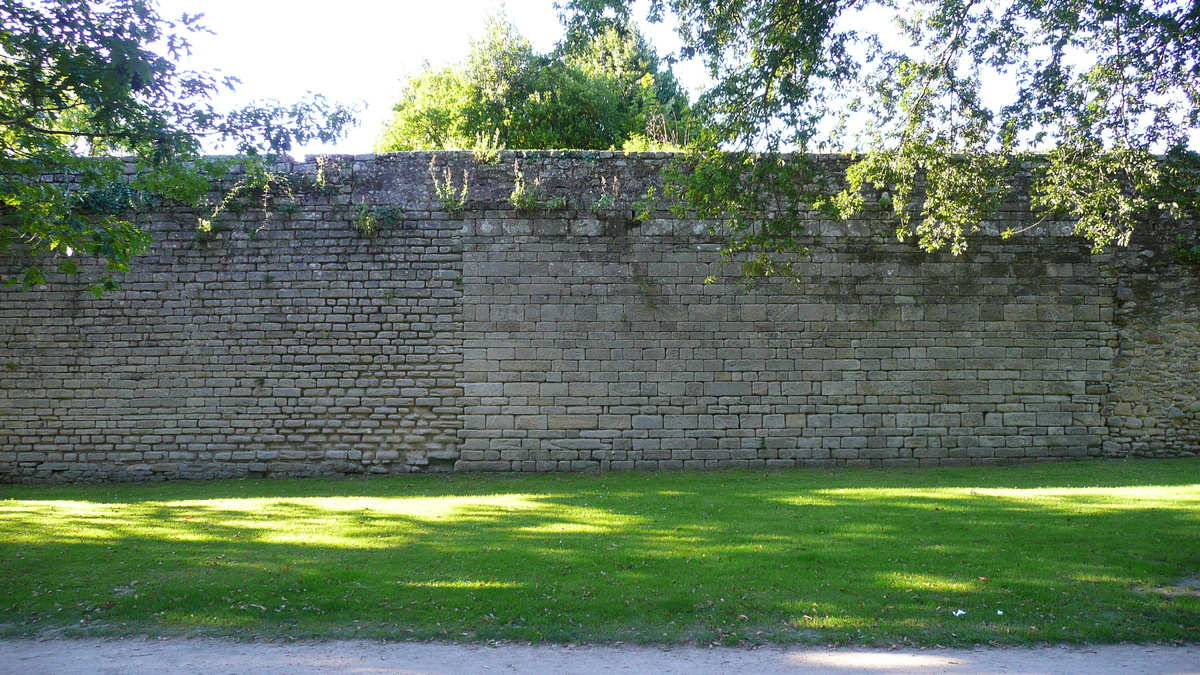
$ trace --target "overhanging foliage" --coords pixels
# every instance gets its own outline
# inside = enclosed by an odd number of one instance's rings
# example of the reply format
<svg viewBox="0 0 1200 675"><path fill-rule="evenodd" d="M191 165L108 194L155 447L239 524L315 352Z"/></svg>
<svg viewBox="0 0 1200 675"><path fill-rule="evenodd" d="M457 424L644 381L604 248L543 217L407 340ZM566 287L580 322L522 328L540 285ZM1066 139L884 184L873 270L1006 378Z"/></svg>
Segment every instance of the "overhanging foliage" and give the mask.
<svg viewBox="0 0 1200 675"><path fill-rule="evenodd" d="M172 21L158 16L154 2L143 0L0 0L0 252L27 261L12 280L33 284L43 283L47 264L69 274L79 271L75 253L98 257L109 272L126 270L131 258L148 246L149 239L129 217L134 204L108 200L104 209L88 196L97 191L124 191L194 201L207 192L206 162L199 161L202 139L217 139L249 154L288 151L294 143L334 140L355 120L351 110L316 97L290 106L268 101L224 114L208 103L221 89L233 87L237 80L179 68L178 60L189 51L188 35L206 30L195 15ZM113 286L113 278L106 273L92 284L97 293Z"/></svg>
<svg viewBox="0 0 1200 675"><path fill-rule="evenodd" d="M960 251L1013 187L1015 168L1023 163L1033 171L1032 223L1047 217L1069 219L1096 250L1127 242L1139 220L1151 217L1196 217L1200 200L1200 157L1194 152L1200 127L1200 7L1189 0L850 0L814 3L797 0L651 0L650 20L677 17L683 57L700 59L716 83L696 104L710 134L691 157L698 165L712 160L711 147L762 152L829 150L861 152L847 173L848 187L831 202L844 214L863 207L863 189L875 188L888 196L901 238L915 237L923 249ZM629 20L630 0L572 0L563 15L570 31L595 31L609 22ZM764 254L789 253L792 231L780 240L763 225L758 241L735 240L731 250L746 242ZM726 206L731 212L745 211L746 201L764 198L711 185L700 192L732 194Z"/></svg>

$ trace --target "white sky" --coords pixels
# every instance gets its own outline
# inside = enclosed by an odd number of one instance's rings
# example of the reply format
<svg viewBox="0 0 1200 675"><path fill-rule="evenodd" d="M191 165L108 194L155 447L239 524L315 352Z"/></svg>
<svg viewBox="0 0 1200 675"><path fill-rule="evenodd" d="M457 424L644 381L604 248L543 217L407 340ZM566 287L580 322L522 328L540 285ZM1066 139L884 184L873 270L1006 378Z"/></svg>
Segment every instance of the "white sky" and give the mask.
<svg viewBox="0 0 1200 675"><path fill-rule="evenodd" d="M243 80L236 93L216 100L217 109L227 109L252 100L275 99L283 103L297 102L308 92L323 94L328 100L360 105L360 126L335 146L314 145L292 150L297 159L305 154L369 152L397 97L402 79L418 70L426 59L435 66L461 61L467 55L470 38L481 36L486 13L502 6L493 0L159 0L161 17L173 19L184 13L204 13L203 23L216 35L192 35L193 54L181 64L186 68L221 72ZM552 0L508 0L506 14L539 51L550 51L564 34ZM647 28L647 34L662 56L677 46L670 28L660 25ZM685 86L694 87L705 81L701 69L687 66L675 68Z"/></svg>

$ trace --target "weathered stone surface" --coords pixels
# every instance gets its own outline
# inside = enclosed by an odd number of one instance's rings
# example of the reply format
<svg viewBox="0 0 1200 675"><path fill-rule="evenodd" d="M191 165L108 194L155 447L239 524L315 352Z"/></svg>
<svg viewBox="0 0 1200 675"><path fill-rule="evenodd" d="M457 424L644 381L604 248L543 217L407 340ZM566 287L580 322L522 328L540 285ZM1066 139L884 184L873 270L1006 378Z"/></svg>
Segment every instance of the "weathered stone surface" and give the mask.
<svg viewBox="0 0 1200 675"><path fill-rule="evenodd" d="M1113 375L1109 394L1102 406L1109 432L1103 442L1105 454L1113 456L1176 457L1200 454L1200 277L1195 266L1182 265L1172 260L1172 250L1180 240L1196 245L1195 228L1188 235L1165 223L1150 223L1138 231L1131 246L1114 255L1119 273L1113 321L1119 328L1119 348L1113 356Z"/></svg>
<svg viewBox="0 0 1200 675"><path fill-rule="evenodd" d="M450 215L438 203L428 173L430 153L409 153L360 161L334 156L292 166L303 175L322 173L334 189L303 192L291 211L226 213L211 240L195 237L196 210L166 205L143 219L157 243L114 292L96 300L78 280L56 278L43 290L0 290L0 481L115 480L449 470L544 471L989 464L1107 455L1186 456L1198 452L1200 428L1200 284L1194 269L1172 262L1169 246L1195 226L1152 224L1118 254L1097 256L1055 224L1006 241L983 237L965 255L929 254L897 242L872 221L806 223L813 255L799 284L768 280L753 290L740 287L703 222L679 220L663 209L642 225L632 219L632 203L655 183L669 156L610 153L524 153L526 180L540 176L546 197L566 197L577 210L513 213L506 200L513 183L513 155L494 165L479 164L469 153L439 153L437 163L470 180L468 209ZM386 215L375 238L364 237L353 225L363 207ZM597 215L588 206L618 185L617 205ZM1012 204L1000 216L1024 228L1025 213Z"/></svg>

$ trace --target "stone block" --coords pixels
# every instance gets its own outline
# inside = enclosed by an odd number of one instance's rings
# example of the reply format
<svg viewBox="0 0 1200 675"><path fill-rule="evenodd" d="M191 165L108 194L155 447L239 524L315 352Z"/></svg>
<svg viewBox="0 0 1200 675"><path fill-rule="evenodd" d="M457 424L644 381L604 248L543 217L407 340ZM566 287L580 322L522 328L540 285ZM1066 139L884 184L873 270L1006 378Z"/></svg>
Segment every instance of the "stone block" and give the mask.
<svg viewBox="0 0 1200 675"><path fill-rule="evenodd" d="M564 414L561 415L549 415L545 416L547 429L595 429L599 427L598 415Z"/></svg>
<svg viewBox="0 0 1200 675"><path fill-rule="evenodd" d="M655 415L633 415L632 420L632 429L662 429L664 425L664 417Z"/></svg>
<svg viewBox="0 0 1200 675"><path fill-rule="evenodd" d="M710 382L706 387L706 395L715 397L734 396L749 396L752 392L752 387L750 382Z"/></svg>

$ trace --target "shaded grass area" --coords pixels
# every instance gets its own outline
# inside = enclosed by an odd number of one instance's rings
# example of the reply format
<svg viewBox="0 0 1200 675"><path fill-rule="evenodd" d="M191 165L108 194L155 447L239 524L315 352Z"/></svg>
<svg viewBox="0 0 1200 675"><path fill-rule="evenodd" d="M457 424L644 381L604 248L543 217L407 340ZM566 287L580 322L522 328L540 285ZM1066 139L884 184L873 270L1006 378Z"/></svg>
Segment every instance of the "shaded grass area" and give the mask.
<svg viewBox="0 0 1200 675"><path fill-rule="evenodd" d="M818 471L584 475L407 477L366 480L293 480L123 485L0 487L0 635L60 633L84 635L201 634L264 638L343 637L726 643L757 642L828 642L937 644L1200 640L1200 597L1158 590L1200 570L1200 460L1176 460L913 471Z"/></svg>

